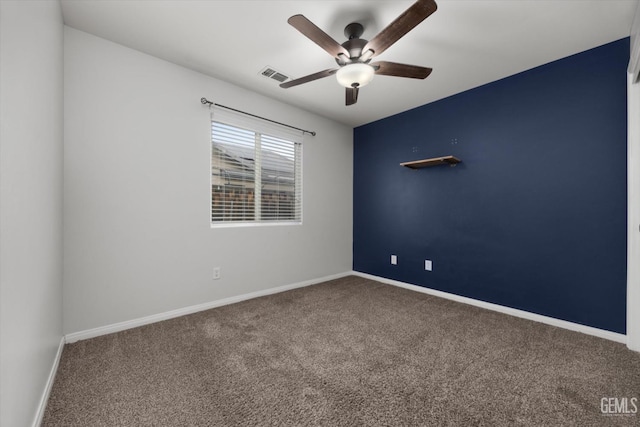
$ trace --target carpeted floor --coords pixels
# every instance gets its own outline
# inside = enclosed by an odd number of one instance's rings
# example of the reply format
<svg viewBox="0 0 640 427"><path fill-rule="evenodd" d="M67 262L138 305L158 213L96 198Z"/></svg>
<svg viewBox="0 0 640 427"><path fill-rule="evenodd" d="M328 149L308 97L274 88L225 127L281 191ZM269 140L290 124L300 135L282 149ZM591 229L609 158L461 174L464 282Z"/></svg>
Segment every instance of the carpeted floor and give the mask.
<svg viewBox="0 0 640 427"><path fill-rule="evenodd" d="M325 283L218 308L65 346L44 419L43 426L364 426L512 426L516 425L570 426L640 425L640 415L606 416L601 413L601 398L640 398L640 355L619 344L352 276Z"/></svg>

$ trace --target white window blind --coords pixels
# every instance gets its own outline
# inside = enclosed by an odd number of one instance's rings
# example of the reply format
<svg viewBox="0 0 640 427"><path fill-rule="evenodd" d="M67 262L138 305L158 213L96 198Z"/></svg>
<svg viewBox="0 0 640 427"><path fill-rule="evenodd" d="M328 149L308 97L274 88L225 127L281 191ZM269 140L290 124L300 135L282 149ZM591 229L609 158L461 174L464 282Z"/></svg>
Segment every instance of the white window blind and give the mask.
<svg viewBox="0 0 640 427"><path fill-rule="evenodd" d="M219 108L213 108L211 126L211 225L226 225L234 223L301 223L302 214L302 134L274 124Z"/></svg>

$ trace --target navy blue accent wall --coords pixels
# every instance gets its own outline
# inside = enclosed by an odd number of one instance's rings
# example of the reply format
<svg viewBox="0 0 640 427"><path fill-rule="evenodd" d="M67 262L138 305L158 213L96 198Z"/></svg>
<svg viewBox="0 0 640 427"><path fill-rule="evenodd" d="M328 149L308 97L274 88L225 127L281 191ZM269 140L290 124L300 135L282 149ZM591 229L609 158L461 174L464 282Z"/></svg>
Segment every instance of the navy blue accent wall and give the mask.
<svg viewBox="0 0 640 427"><path fill-rule="evenodd" d="M626 71L629 55L628 37L355 129L354 139L354 270L615 332L626 332L626 267L627 151ZM416 170L401 167L398 163L453 154L463 161L455 167L439 166ZM424 271L424 259L433 260L433 272ZM416 82L416 90L429 90L429 82ZM390 265L390 255L398 255L398 265Z"/></svg>

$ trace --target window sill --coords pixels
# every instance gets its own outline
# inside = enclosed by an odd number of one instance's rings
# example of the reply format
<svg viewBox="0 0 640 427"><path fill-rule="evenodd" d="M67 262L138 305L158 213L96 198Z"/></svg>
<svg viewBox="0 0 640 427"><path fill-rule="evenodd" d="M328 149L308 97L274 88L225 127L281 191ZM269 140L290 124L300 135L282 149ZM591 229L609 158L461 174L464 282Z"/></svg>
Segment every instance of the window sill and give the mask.
<svg viewBox="0 0 640 427"><path fill-rule="evenodd" d="M261 227L265 226L267 227L278 226L291 226L302 225L302 221L274 221L252 222L246 221L248 222L222 222L210 223L210 229L231 228L256 227Z"/></svg>

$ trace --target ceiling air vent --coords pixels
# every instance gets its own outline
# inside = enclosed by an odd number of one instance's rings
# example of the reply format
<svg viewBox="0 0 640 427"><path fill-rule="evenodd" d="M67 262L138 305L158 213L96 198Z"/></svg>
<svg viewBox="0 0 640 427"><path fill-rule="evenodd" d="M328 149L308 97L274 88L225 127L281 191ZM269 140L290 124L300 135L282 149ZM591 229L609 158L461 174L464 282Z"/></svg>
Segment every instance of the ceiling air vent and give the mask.
<svg viewBox="0 0 640 427"><path fill-rule="evenodd" d="M282 83L290 79L290 77L280 72L279 72L271 67L267 66L260 72L261 75L267 78L275 80L280 83Z"/></svg>

